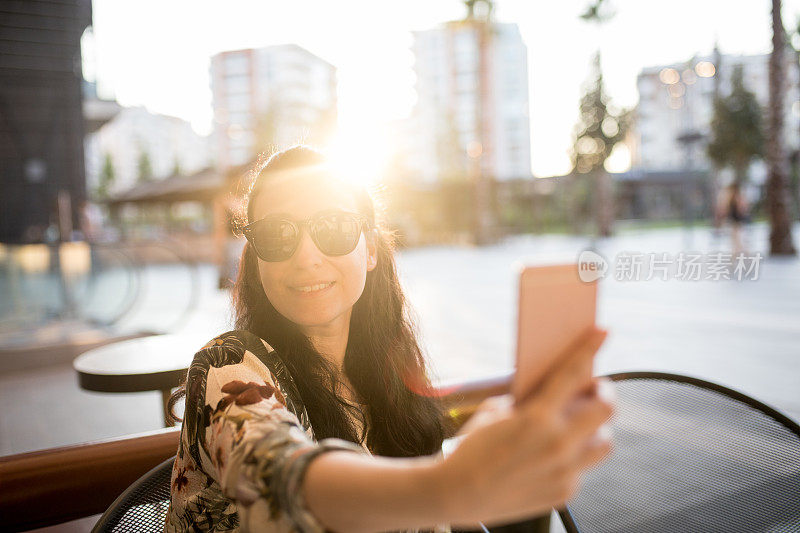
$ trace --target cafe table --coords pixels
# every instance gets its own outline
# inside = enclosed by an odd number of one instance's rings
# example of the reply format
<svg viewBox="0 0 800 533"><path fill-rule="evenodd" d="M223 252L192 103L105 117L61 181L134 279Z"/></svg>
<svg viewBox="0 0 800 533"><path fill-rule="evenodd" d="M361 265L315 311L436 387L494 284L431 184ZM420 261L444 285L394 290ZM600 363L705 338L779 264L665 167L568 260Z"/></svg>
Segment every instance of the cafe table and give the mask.
<svg viewBox="0 0 800 533"><path fill-rule="evenodd" d="M89 350L78 356L73 362L73 367L77 373L80 387L89 391L115 393L154 391L161 391L165 427L171 426L166 408L172 389L183 381L196 351L202 347L204 341L196 336L181 334L164 334L137 338L112 343Z"/></svg>

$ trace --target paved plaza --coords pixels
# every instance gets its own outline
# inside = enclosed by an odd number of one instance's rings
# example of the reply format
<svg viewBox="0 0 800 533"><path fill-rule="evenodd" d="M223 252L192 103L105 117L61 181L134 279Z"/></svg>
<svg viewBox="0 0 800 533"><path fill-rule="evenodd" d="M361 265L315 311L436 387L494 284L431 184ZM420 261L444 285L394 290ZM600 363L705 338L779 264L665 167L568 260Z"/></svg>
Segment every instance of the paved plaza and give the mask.
<svg viewBox="0 0 800 533"><path fill-rule="evenodd" d="M664 254L675 260L680 253L696 252L707 259L712 252L726 249L727 241L706 228L620 231L615 237L593 243L584 237L546 235L512 237L496 245L481 248L441 246L404 250L398 260L402 279L416 313L418 325L438 383L443 384L507 374L513 369L516 302L516 273L520 265L576 261L579 253L592 246L611 266L600 286L598 323L611 332L597 359L597 373L633 370L656 370L687 374L738 389L800 420L800 259L762 258L756 279L702 279L695 281L672 277L634 280L615 279L622 255ZM81 391L71 365L63 363L29 370L0 371L0 455L153 430L162 424L159 392L110 394ZM216 290L216 273L210 265L199 268L199 297L189 318L176 326L177 331L196 336L198 345L186 347L188 359L209 338L229 328L228 292ZM172 322L185 304L186 292L179 289L173 303L160 297L186 273L178 266L148 271L145 298L122 326L130 329L150 327ZM766 255L766 227L758 224L748 230L748 249Z"/></svg>

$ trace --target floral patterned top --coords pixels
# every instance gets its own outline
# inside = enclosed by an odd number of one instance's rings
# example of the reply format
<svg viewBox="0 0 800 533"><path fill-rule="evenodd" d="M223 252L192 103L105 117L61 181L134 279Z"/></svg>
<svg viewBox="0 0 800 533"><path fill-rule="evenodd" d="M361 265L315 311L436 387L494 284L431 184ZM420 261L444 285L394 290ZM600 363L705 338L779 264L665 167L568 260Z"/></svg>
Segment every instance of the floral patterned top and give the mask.
<svg viewBox="0 0 800 533"><path fill-rule="evenodd" d="M338 439L326 439L316 442L307 414L291 376L272 348L264 341L248 331L235 330L214 338L196 353L188 372L186 387L186 406L180 440L171 480L171 499L165 523L165 532L188 531L314 532L319 533L326 531L306 507L300 488L306 468L314 457L329 450L348 450L358 453L369 453L365 446ZM448 527L437 527L436 531L449 531ZM358 428L364 421L354 420Z"/></svg>

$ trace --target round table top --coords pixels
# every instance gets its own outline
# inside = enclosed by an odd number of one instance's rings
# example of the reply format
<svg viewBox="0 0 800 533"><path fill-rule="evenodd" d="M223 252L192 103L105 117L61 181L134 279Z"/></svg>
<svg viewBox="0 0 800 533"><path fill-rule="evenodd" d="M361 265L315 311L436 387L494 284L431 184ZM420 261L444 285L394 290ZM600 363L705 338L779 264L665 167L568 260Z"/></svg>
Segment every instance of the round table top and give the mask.
<svg viewBox="0 0 800 533"><path fill-rule="evenodd" d="M73 362L73 367L78 374L80 386L87 390L103 392L134 392L156 390L165 390L178 386L185 377L194 355L203 345L205 341L195 336L176 334L164 334L115 342L92 349L78 356Z"/></svg>

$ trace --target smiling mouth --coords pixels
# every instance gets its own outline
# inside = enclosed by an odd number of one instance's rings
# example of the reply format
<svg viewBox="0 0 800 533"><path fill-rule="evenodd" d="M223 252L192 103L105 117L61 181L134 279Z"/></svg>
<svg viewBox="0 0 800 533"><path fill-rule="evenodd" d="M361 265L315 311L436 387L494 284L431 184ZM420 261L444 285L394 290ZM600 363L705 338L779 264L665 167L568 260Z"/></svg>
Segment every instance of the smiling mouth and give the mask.
<svg viewBox="0 0 800 533"><path fill-rule="evenodd" d="M322 290L326 289L332 286L336 282L329 282L311 285L295 287L292 287L293 290L304 293L311 293L318 292Z"/></svg>

